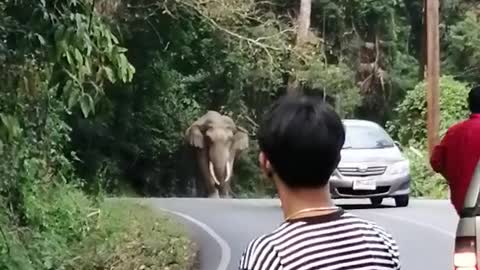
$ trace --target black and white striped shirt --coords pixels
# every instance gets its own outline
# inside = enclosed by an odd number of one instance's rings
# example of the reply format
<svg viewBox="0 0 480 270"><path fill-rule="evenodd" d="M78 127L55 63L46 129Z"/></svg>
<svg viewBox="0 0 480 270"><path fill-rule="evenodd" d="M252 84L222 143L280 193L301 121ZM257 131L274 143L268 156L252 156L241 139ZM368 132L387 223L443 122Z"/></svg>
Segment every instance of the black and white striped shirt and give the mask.
<svg viewBox="0 0 480 270"><path fill-rule="evenodd" d="M239 270L379 270L400 270L399 251L396 243L390 234L372 222L366 221L346 212L340 210L328 215L296 219L284 223L272 233L259 237L250 243L243 254L240 263Z"/></svg>

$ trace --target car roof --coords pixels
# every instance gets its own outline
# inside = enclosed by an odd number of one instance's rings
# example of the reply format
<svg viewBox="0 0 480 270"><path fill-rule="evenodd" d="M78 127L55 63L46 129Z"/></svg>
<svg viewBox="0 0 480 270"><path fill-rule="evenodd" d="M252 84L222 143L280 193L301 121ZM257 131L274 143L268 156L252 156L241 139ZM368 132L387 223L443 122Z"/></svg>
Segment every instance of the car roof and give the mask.
<svg viewBox="0 0 480 270"><path fill-rule="evenodd" d="M365 127L378 127L380 126L376 123L372 121L356 119L343 119L342 122L346 125L367 126Z"/></svg>

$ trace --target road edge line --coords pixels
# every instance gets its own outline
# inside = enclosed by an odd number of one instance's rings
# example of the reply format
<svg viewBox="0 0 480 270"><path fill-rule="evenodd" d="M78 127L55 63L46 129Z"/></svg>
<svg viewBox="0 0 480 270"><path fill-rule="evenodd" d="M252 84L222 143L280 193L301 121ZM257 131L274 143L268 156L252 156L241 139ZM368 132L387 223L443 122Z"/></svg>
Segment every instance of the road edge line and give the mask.
<svg viewBox="0 0 480 270"><path fill-rule="evenodd" d="M231 259L231 249L227 242L221 237L210 227L204 223L188 215L179 212L173 211L159 207L155 207L158 209L167 213L172 213L170 214L176 215L191 222L199 227L212 237L219 245L221 250L221 255L220 262L216 270L227 270L229 264Z"/></svg>
<svg viewBox="0 0 480 270"><path fill-rule="evenodd" d="M368 213L370 214L380 216L387 218L394 219L408 223L418 226L430 229L447 236L454 238L456 237L455 233L450 232L444 229L438 228L433 226L433 225L426 223L419 222L406 218L396 216L392 216L387 214L379 213Z"/></svg>

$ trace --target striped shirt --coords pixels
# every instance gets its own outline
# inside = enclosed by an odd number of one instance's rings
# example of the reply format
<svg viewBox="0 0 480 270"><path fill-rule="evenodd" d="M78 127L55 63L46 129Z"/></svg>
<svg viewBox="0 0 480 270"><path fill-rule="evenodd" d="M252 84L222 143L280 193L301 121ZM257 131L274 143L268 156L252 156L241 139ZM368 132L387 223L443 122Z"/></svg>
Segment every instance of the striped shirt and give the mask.
<svg viewBox="0 0 480 270"><path fill-rule="evenodd" d="M239 270L379 270L400 270L399 251L396 243L390 234L372 222L366 221L346 212L340 210L333 213L321 216L301 218L285 222L272 233L262 236L252 241L243 253L240 263Z"/></svg>

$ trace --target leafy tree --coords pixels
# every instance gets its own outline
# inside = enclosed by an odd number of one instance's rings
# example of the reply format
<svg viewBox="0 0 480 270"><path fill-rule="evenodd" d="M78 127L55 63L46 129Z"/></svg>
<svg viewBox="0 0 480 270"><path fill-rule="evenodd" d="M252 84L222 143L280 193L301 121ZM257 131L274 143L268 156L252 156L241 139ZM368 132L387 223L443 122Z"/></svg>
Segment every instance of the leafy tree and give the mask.
<svg viewBox="0 0 480 270"><path fill-rule="evenodd" d="M94 202L77 188L83 183L78 176L72 163L76 153L66 153L70 140L71 129L64 120L70 109L82 111L84 117L94 112L94 103L103 93L102 88L106 82L122 81L127 82L132 79L133 69L126 59L125 49L119 46L116 38L98 15L94 14L91 1L65 0L56 2L36 1L3 1L0 5L0 78L3 82L0 86L0 149L3 158L0 164L0 232L2 239L0 246L0 269L64 269L73 255L68 247L85 237L92 227L95 217L91 213Z"/></svg>
<svg viewBox="0 0 480 270"><path fill-rule="evenodd" d="M426 87L425 82L421 82L413 89L407 92L407 95L400 105L396 108L397 118L389 123L389 129L400 141L403 145L413 144L424 149L426 138L426 109L427 107L425 95ZM454 124L464 119L468 116L468 105L466 99L468 95L469 89L467 84L456 80L451 76L442 76L440 80L440 110L441 114L440 131L442 137L446 130Z"/></svg>
<svg viewBox="0 0 480 270"><path fill-rule="evenodd" d="M480 30L478 27L479 21L478 16L478 12L472 11L468 11L463 19L451 26L447 34L447 38L448 46L446 51L445 64L447 70L456 75L459 79L471 82L478 83L480 82L478 78L480 73L479 67L480 63Z"/></svg>

